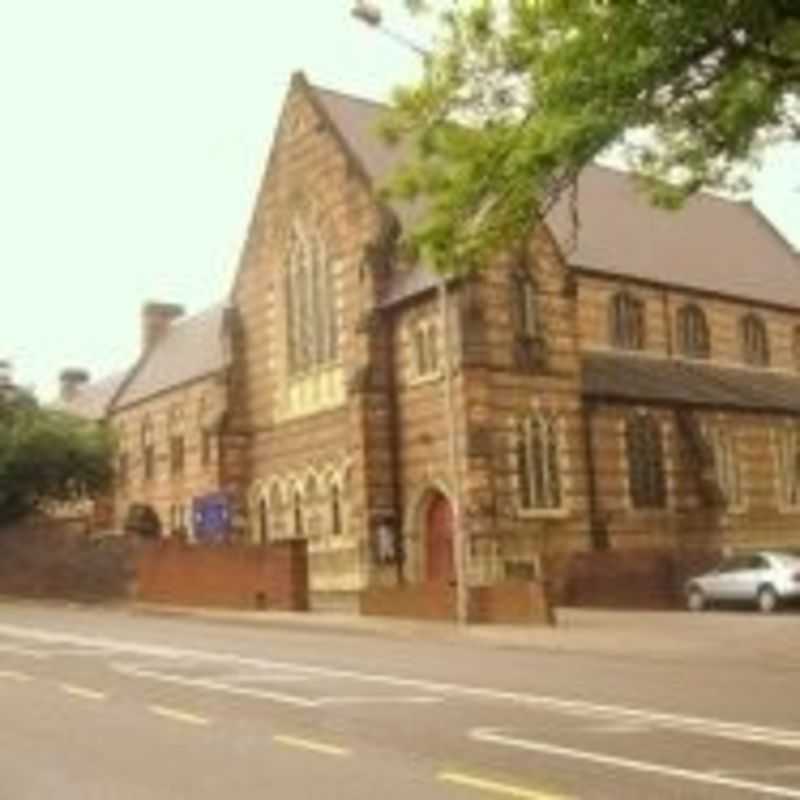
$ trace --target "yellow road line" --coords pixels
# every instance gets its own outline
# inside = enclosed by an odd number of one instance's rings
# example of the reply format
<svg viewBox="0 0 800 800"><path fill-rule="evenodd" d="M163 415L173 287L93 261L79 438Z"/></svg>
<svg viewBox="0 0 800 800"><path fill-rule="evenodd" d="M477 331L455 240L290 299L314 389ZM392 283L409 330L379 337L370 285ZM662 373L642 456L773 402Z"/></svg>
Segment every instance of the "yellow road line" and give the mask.
<svg viewBox="0 0 800 800"><path fill-rule="evenodd" d="M17 682L27 682L32 680L31 676L18 671L8 670L0 671L0 679L10 680Z"/></svg>
<svg viewBox="0 0 800 800"><path fill-rule="evenodd" d="M96 701L101 701L106 699L107 697L106 693L83 687L67 684L61 684L61 688L65 693L85 699Z"/></svg>
<svg viewBox="0 0 800 800"><path fill-rule="evenodd" d="M277 735L273 737L275 742L289 746L304 749L315 752L328 755L341 757L350 755L351 751L345 748L302 738L286 735Z"/></svg>
<svg viewBox="0 0 800 800"><path fill-rule="evenodd" d="M177 721L198 726L210 725L210 720L206 717L201 716L175 709L158 705L150 705L149 710L154 714Z"/></svg>
<svg viewBox="0 0 800 800"><path fill-rule="evenodd" d="M457 772L442 772L437 777L439 781L458 785L507 797L517 798L521 800L566 800L566 798L548 793L503 783L475 776Z"/></svg>

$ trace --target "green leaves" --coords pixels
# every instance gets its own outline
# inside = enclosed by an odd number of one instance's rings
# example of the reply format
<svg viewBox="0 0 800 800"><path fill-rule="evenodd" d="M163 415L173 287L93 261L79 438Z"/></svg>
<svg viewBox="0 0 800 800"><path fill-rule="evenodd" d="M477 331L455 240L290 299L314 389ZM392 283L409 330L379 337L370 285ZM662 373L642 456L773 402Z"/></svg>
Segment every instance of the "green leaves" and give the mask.
<svg viewBox="0 0 800 800"><path fill-rule="evenodd" d="M800 4L785 0L452 0L440 14L439 37L418 84L399 90L384 132L389 142L411 139L415 156L396 177L388 191L406 200L424 197L429 214L411 237L427 261L443 272L457 272L485 265L490 253L523 237L590 161L633 131L643 132L629 156L654 201L673 208L702 187L729 188L740 185L742 164L756 157L765 139L800 138Z"/></svg>
<svg viewBox="0 0 800 800"><path fill-rule="evenodd" d="M100 426L56 411L39 408L30 399L17 398L0 403L0 524L14 520L33 510L42 502L48 500L69 500L101 492L107 488L111 479L111 443L109 435Z"/></svg>

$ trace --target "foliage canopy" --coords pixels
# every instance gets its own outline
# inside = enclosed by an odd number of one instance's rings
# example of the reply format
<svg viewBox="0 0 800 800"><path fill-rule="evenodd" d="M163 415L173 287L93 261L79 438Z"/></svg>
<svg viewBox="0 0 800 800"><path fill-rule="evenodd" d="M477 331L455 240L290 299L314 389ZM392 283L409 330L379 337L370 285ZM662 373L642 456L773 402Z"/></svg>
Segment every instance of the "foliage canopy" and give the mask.
<svg viewBox="0 0 800 800"><path fill-rule="evenodd" d="M111 481L111 441L107 432L100 426L54 410L39 407L32 397L16 390L0 392L0 525L16 520L35 510L47 501L67 501L93 495L106 489Z"/></svg>
<svg viewBox="0 0 800 800"><path fill-rule="evenodd" d="M613 146L622 148L655 203L674 208L701 188L742 189L744 172L767 144L779 140L800 141L800 1L792 0L451 0L435 3L406 0L415 11L439 14L436 43L425 59L421 81L396 91L395 108L383 125L389 141L411 140L414 154L395 177L389 191L403 200L425 197L429 213L413 237L431 263L444 271L460 271L485 262L485 255L500 244L519 239L575 181L584 166Z"/></svg>

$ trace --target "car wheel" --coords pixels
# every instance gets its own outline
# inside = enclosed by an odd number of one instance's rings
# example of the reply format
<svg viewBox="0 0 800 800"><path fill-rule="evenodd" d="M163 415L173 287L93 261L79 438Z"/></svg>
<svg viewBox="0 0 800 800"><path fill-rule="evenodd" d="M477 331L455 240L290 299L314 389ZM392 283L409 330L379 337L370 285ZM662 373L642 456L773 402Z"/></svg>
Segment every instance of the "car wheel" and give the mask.
<svg viewBox="0 0 800 800"><path fill-rule="evenodd" d="M763 613L771 613L775 611L779 604L779 598L775 590L770 586L764 586L759 591L757 596L758 608Z"/></svg>
<svg viewBox="0 0 800 800"><path fill-rule="evenodd" d="M690 611L697 612L704 610L706 607L707 603L705 595L699 587L692 587L689 591L687 597L687 606Z"/></svg>

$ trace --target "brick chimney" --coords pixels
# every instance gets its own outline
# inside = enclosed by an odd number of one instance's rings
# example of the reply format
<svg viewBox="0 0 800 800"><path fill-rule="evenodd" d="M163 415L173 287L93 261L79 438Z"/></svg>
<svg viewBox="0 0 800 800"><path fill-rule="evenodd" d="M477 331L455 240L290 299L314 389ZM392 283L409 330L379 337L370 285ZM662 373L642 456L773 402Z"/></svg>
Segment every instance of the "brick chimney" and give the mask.
<svg viewBox="0 0 800 800"><path fill-rule="evenodd" d="M173 321L184 315L184 308L176 304L150 301L143 306L141 318L142 328L142 353L145 354L151 350L165 334Z"/></svg>
<svg viewBox="0 0 800 800"><path fill-rule="evenodd" d="M60 389L60 399L64 402L70 402L77 396L82 386L85 386L89 381L90 376L86 370L78 368L64 368L59 375Z"/></svg>

